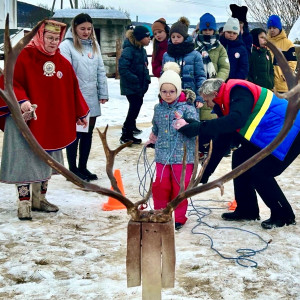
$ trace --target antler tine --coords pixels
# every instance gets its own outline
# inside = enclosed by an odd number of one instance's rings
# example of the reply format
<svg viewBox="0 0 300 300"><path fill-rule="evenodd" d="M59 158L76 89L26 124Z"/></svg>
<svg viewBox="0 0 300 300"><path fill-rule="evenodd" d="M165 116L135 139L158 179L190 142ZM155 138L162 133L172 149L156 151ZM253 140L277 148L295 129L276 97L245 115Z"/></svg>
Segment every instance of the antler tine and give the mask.
<svg viewBox="0 0 300 300"><path fill-rule="evenodd" d="M106 157L106 172L112 185L113 189L121 194L121 192L118 187L117 182L113 174L113 169L115 158L116 155L123 149L133 143L132 142L132 141L123 144L114 150L111 150L108 145L107 141L107 137L108 125L106 125L105 131L101 132L97 127L97 130L101 139Z"/></svg>
<svg viewBox="0 0 300 300"><path fill-rule="evenodd" d="M289 90L290 90L295 86L296 86L298 81L297 78L289 66L282 52L271 42L267 40L267 47L269 47L274 54L279 65L285 77Z"/></svg>
<svg viewBox="0 0 300 300"><path fill-rule="evenodd" d="M194 182L196 177L199 163L199 158L198 154L199 150L199 136L197 136L196 139L195 150L194 161L194 165L192 175L188 186L187 189L192 188L190 187L194 186Z"/></svg>
<svg viewBox="0 0 300 300"><path fill-rule="evenodd" d="M182 167L180 181L180 188L179 193L182 193L184 191L185 187L185 183L186 167L187 163L186 162L187 153L186 144L184 144L184 152L183 156Z"/></svg>
<svg viewBox="0 0 300 300"><path fill-rule="evenodd" d="M31 31L27 34L12 48L10 39L9 30L9 14L7 14L6 20L5 31L5 35L4 42L5 40L4 53L5 63L4 72L5 76L4 83L5 90L6 88L6 84L11 84L12 87L12 85L13 77L9 76L6 75L8 74L13 74L14 70L15 63L18 56L21 51L28 43L33 37L36 33L42 24L43 24L44 20L39 22Z"/></svg>
<svg viewBox="0 0 300 300"><path fill-rule="evenodd" d="M207 156L204 161L201 169L193 186L195 187L196 186L199 184L203 176L205 170L211 158L212 151L213 147L213 144L212 139L210 142L208 155Z"/></svg>

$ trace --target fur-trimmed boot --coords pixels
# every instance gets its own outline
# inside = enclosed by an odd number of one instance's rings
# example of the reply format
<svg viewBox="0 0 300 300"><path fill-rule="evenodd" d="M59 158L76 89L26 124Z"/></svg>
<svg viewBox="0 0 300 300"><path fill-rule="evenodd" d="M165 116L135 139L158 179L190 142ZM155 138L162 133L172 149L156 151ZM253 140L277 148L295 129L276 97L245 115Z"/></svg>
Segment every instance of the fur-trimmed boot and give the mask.
<svg viewBox="0 0 300 300"><path fill-rule="evenodd" d="M48 181L41 181L43 182L32 183L32 211L46 212L48 213L53 212L57 212L59 209L56 205L49 203L46 198L46 194L48 185Z"/></svg>
<svg viewBox="0 0 300 300"><path fill-rule="evenodd" d="M31 210L32 206L32 200L31 185L29 184L18 184L16 185L17 191L17 195L18 199L17 200L18 210L17 215L20 220L32 220Z"/></svg>

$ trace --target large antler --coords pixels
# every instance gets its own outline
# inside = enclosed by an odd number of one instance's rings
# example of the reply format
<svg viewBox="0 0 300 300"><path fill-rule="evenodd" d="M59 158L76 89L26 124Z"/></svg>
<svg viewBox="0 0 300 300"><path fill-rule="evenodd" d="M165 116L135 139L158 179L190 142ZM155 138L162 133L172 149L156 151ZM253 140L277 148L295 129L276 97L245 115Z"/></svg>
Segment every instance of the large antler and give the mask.
<svg viewBox="0 0 300 300"><path fill-rule="evenodd" d="M201 186L197 186L200 181L211 154L212 145L207 159L196 177L198 162L195 157L195 166L191 182L186 191L184 191L184 185L185 163L182 171L180 193L165 209L154 211L143 211L139 209L139 205L146 202L149 198L151 193L151 188L144 199L134 204L127 198L120 193L112 171L115 157L122 149L131 143L124 144L114 150L110 150L107 143L107 126L103 133L98 130L102 141L107 160L106 170L112 186L114 190L109 189L83 181L47 154L34 137L23 119L20 109L13 90L13 72L17 57L21 51L36 33L43 21L41 22L12 49L9 37L8 18L7 15L5 31L5 49L4 90L0 90L0 95L7 104L13 118L20 131L36 155L62 175L75 184L85 190L94 192L115 198L125 205L128 213L131 217L133 221L148 222L166 222L170 221L172 212L183 199L214 188L218 186L223 194L223 184L228 181L239 176L271 153L282 141L291 127L296 117L299 107L299 85L296 86L298 78L292 74L282 54L270 42L268 45L274 53L289 83L290 92L285 95L289 100L287 112L283 128L279 134L270 145L241 165L227 174L216 180Z"/></svg>
<svg viewBox="0 0 300 300"><path fill-rule="evenodd" d="M281 51L278 50L272 43L268 41L267 45L273 52L280 66L287 81L290 91L286 93L279 95L282 98L288 99L288 105L284 123L282 128L277 137L266 147L242 164L230 172L215 180L197 187L189 188L185 191L180 193L175 199L170 202L164 211L167 214L171 213L183 199L194 196L195 195L212 189L218 187L221 189L221 193L223 196L224 184L225 183L237 177L245 172L262 160L267 156L272 153L275 148L277 148L286 136L291 128L297 116L300 106L300 86L298 82L299 75L295 76L289 66Z"/></svg>

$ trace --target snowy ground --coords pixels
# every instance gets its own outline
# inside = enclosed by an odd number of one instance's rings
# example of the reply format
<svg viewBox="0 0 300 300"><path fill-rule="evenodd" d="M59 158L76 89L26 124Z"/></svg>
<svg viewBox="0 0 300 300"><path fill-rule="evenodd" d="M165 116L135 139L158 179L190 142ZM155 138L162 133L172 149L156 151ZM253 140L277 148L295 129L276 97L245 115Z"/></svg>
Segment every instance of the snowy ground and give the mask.
<svg viewBox="0 0 300 300"><path fill-rule="evenodd" d="M126 259L127 225L129 218L125 210L111 211L102 211L102 204L107 202L107 197L82 191L60 175L55 175L49 183L48 200L58 205L61 210L55 214L33 213L33 221L19 221L16 216L16 198L14 186L1 183L0 228L0 299L119 299L130 300L141 299L142 292L141 287L126 288ZM162 290L162 299L182 300L193 299L262 299L300 299L300 225L285 227L268 231L261 229L259 221L245 222L225 222L220 217L221 213L227 211L227 202L233 200L232 182L225 184L225 194L222 198L218 189L193 197L192 202L198 207L206 207L197 215L191 215L183 229L175 234L176 242L176 280L174 288ZM102 106L103 116L98 119L97 126L102 128L109 123L109 143L112 149L118 146L122 123L128 108L126 98L119 96L119 81L109 79L110 102ZM115 167L121 170L126 196L135 201L140 200L137 164L143 145L136 145L122 151L117 157ZM299 221L300 209L299 199L300 163L299 157L290 168L278 179L292 205ZM99 179L96 183L102 186L110 187L105 171L105 160L100 139L95 131L92 151L89 163L90 170L98 173ZM146 141L150 131L152 114L157 92L157 79L153 78L150 90L147 94L138 122L138 127L144 130L141 138ZM249 248L257 251L266 247L265 241L271 241L267 249L251 257L257 264L256 268L240 266L235 260L224 259L211 249L210 236L213 240L214 247L226 257L238 257L236 249ZM230 168L231 158L225 158L214 174L213 178L227 172ZM260 203L262 221L270 216L264 204ZM200 217L208 212L207 208L211 208L211 213L201 220L213 227L200 223ZM153 149L146 151L150 163L153 158ZM139 174L144 175L143 166L139 165ZM190 206L191 214L196 214Z"/></svg>

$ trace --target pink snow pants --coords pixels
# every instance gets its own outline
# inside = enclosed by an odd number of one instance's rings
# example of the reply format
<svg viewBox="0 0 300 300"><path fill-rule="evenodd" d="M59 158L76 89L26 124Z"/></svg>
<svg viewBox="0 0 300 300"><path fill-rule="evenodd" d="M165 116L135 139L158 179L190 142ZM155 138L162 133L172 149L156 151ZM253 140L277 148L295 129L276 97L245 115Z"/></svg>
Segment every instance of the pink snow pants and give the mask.
<svg viewBox="0 0 300 300"><path fill-rule="evenodd" d="M180 181L182 166L182 164L164 165L156 162L156 177L155 181L152 186L152 193L154 204L154 209L162 209L166 207L168 203L178 195L180 188ZM183 224L187 221L186 214L188 203L187 198L179 204L175 210L175 221ZM193 168L193 164L187 164L186 168L185 189L189 183L192 174Z"/></svg>

